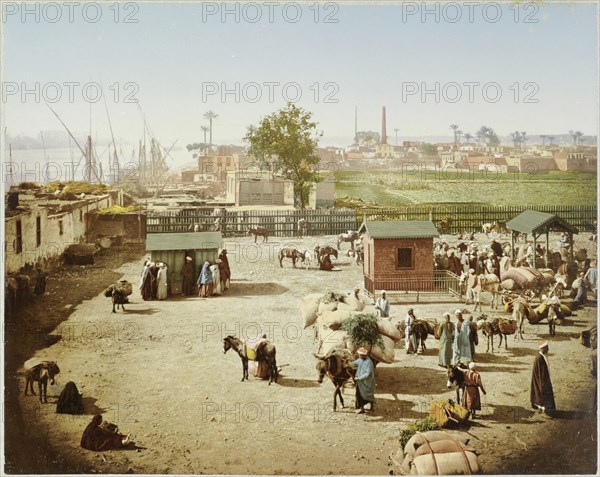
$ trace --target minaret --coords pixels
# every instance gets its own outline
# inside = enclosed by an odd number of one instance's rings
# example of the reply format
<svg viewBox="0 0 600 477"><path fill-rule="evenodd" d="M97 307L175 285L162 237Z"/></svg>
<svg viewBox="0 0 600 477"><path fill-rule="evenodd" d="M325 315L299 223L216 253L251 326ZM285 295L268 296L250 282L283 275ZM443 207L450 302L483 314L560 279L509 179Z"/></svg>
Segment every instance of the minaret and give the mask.
<svg viewBox="0 0 600 477"><path fill-rule="evenodd" d="M386 123L386 110L385 106L383 106L382 111L382 127L381 140L381 144L387 144Z"/></svg>

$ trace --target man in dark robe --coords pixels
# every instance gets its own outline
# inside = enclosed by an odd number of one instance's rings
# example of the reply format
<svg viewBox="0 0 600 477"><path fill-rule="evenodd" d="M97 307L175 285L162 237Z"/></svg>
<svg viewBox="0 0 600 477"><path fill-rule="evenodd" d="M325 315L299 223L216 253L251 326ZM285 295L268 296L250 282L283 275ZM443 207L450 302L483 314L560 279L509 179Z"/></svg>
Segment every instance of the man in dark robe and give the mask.
<svg viewBox="0 0 600 477"><path fill-rule="evenodd" d="M191 257L187 256L185 259L185 262L181 270L180 274L182 278L182 294L188 296L195 294L196 286L194 282L194 270Z"/></svg>
<svg viewBox="0 0 600 477"><path fill-rule="evenodd" d="M325 255L322 259L320 263L320 270L330 271L334 268L329 255Z"/></svg>
<svg viewBox="0 0 600 477"><path fill-rule="evenodd" d="M227 255L227 250L223 249L218 257L222 262L221 266L220 264L221 281L224 282L223 291L229 288L230 285L231 273Z"/></svg>
<svg viewBox="0 0 600 477"><path fill-rule="evenodd" d="M539 346L539 353L536 357L533 367L530 396L531 404L533 408L550 415L556 410L553 389L549 373L549 369L547 357L549 349L547 340Z"/></svg>
<svg viewBox="0 0 600 477"><path fill-rule="evenodd" d="M491 249L497 257L502 257L503 255L503 250L501 244L499 243L494 239L493 238L490 247Z"/></svg>
<svg viewBox="0 0 600 477"><path fill-rule="evenodd" d="M459 259L455 256L454 252L450 252L450 254L448 258L448 270L453 273L459 276L460 276L462 269L462 267Z"/></svg>
<svg viewBox="0 0 600 477"><path fill-rule="evenodd" d="M46 286L46 279L47 275L46 274L41 267L40 265L37 269L38 274L34 290L34 295L39 296L44 295Z"/></svg>
<svg viewBox="0 0 600 477"><path fill-rule="evenodd" d="M91 422L84 431L81 441L81 447L89 450L100 451L123 448L129 444L130 439L117 432L113 432L107 428L102 421L102 416L98 414L94 416Z"/></svg>
<svg viewBox="0 0 600 477"><path fill-rule="evenodd" d="M158 291L158 275L159 267L153 262L150 267L150 274L151 274L153 278L151 282L151 298L153 299L157 299Z"/></svg>
<svg viewBox="0 0 600 477"><path fill-rule="evenodd" d="M153 262L144 267L142 277L142 281L140 289L143 300L152 300L152 290L153 288L152 283L156 281L154 276L151 272L152 267L156 268L154 262Z"/></svg>

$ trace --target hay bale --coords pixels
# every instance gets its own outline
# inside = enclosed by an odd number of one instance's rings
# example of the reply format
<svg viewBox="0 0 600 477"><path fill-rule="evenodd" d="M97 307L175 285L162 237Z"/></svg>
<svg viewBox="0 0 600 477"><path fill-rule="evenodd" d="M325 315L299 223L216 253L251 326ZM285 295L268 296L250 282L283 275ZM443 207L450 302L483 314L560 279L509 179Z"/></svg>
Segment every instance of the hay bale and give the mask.
<svg viewBox="0 0 600 477"><path fill-rule="evenodd" d="M430 403L429 408L429 416L437 422L438 422L441 427L445 427L464 424L469 419L469 411L460 405L451 400L438 400Z"/></svg>

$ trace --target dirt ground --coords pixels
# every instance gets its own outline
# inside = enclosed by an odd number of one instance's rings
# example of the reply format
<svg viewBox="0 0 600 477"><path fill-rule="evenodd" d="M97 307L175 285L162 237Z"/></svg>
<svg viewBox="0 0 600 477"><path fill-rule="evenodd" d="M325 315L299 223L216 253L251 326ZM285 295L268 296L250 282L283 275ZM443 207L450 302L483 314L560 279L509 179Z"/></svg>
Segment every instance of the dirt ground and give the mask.
<svg viewBox="0 0 600 477"><path fill-rule="evenodd" d="M332 383L316 383L313 329L302 329L298 299L307 294L327 291L348 292L362 280L361 269L342 253L335 263L340 272L293 269L289 260L280 268L274 253L280 245L295 243L311 249L315 243L336 245L333 237L311 237L296 241L272 238L265 244L246 238L225 241L233 276L230 290L223 296L205 299L194 297L145 302L135 290L125 311L112 314L110 300L100 292L121 277L138 284L144 250L128 247L90 267L69 267L60 275L50 275L47 295L33 301L5 324L6 473L290 474L387 474L388 455L397 449L399 432L408 422L426 416L429 401L453 397L455 392L446 388L445 370L437 366L437 343L430 336L424 355L406 355L399 345L394 364L377 366L376 413L356 416L353 411L354 388L345 389L346 409L332 412ZM596 306L581 310L550 339L546 323L526 326L526 340L517 342L510 336L508 348L487 354L482 337L475 356L486 390L481 415L467 427L486 474L596 474L597 466L596 380L590 375L590 350L578 342L580 332L596 323ZM283 368L277 385L251 378L241 383L242 366L239 357L231 351L223 355L223 338L230 333L249 338L264 333L277 345L277 362ZM532 412L529 401L531 370L540 338L550 340L550 365L558 411L554 419ZM119 426L120 431L133 434L136 446L122 451L92 452L79 448L81 434L95 412ZM57 361L61 369L56 386L49 387L49 404L40 404L37 397L23 396L24 379L17 376L16 369L33 356ZM55 402L67 381L74 381L84 396L85 416L56 415ZM447 303L413 305L417 317L440 321L443 312L454 310L459 303L449 298ZM392 304L392 321L397 322L405 315L407 304ZM594 244L578 236L579 246L592 250Z"/></svg>

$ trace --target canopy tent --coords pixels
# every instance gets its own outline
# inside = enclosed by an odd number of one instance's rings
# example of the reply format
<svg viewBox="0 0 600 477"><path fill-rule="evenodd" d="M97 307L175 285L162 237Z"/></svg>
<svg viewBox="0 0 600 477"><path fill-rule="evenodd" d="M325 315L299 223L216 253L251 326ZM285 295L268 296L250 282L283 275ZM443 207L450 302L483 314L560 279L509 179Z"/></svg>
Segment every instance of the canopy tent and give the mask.
<svg viewBox="0 0 600 477"><path fill-rule="evenodd" d="M514 246L516 236L520 233L531 234L533 238L534 258L532 266L535 268L535 251L537 244L537 239L544 233L546 237L546 250L549 251L549 232L561 232L566 233L569 239L568 253L572 262L574 258L573 253L573 235L579 233L578 229L566 221L555 215L531 210L527 210L522 213L505 224L511 231L511 244L513 252L513 261L515 258Z"/></svg>

